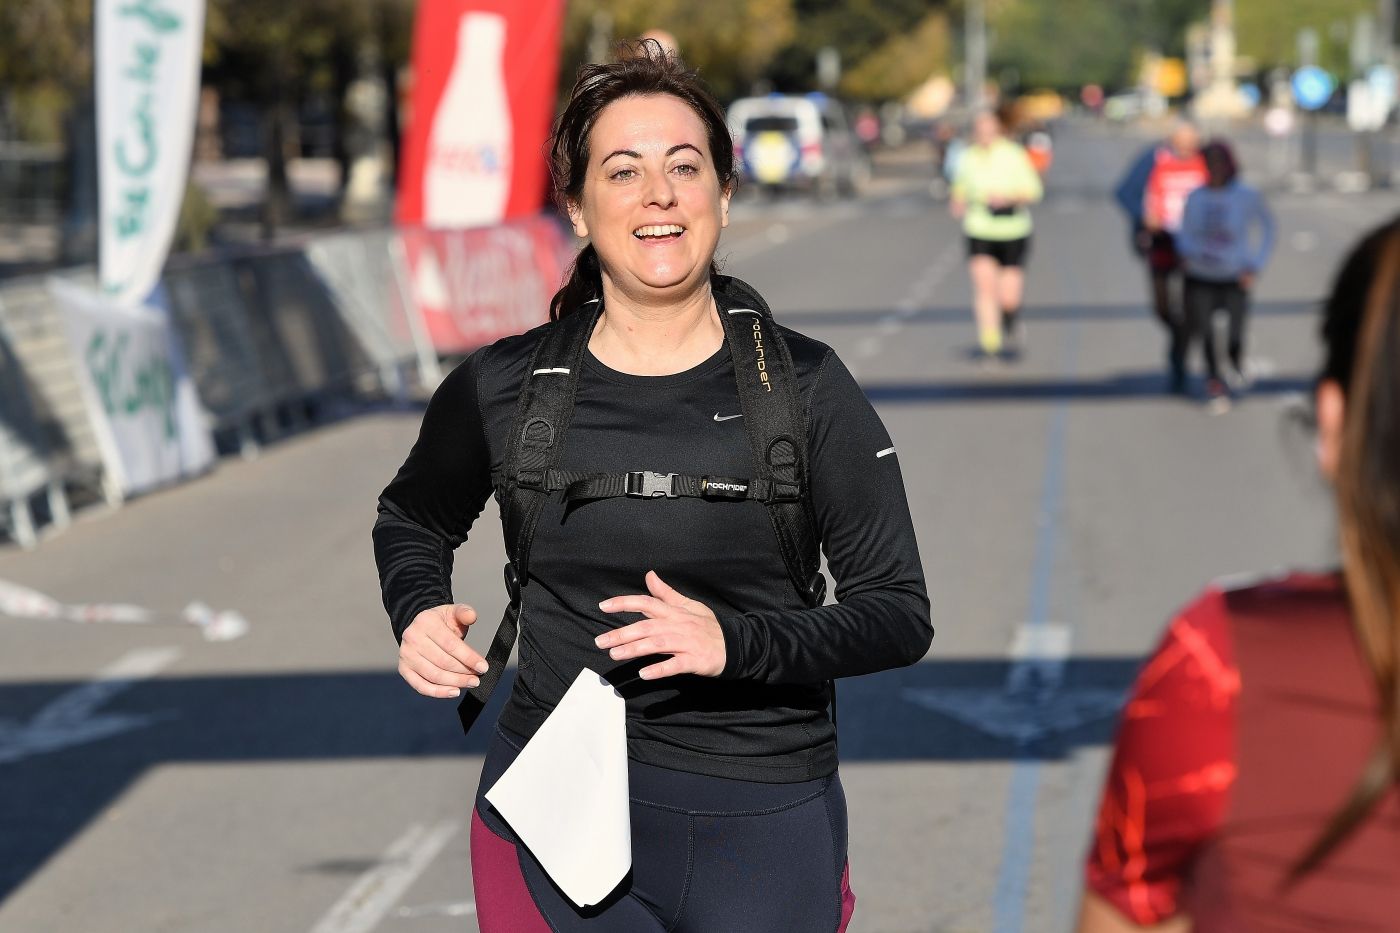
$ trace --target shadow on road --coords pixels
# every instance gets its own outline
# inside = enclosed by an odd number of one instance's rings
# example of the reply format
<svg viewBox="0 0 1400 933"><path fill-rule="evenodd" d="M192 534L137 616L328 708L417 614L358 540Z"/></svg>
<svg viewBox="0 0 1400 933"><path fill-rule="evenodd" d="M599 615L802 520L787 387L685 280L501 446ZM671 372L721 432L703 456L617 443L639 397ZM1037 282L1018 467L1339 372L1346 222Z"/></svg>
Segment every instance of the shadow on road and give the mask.
<svg viewBox="0 0 1400 933"><path fill-rule="evenodd" d="M417 696L391 671L170 678L144 681L113 697L94 717L127 720L131 725L115 735L21 756L0 765L5 791L0 821L0 903L12 893L150 769L169 764L480 755L486 750L487 728L479 727L464 739L451 705ZM1065 757L1077 748L1109 742L1119 703L1137 668L1137 658L1071 659L1054 681L1007 689L1014 677L1006 660L941 660L842 682L838 688L841 757L844 762L975 761ZM0 704L9 722L0 723L0 737L13 752L17 732L30 733L41 746L54 737L42 735L43 710L52 724L58 699L83 685L78 681L0 685ZM509 690L498 689L481 722L494 722Z"/></svg>
<svg viewBox="0 0 1400 933"><path fill-rule="evenodd" d="M868 327L887 319L896 319L910 325L952 324L970 326L972 321L970 308L965 306L916 309L912 312L904 312L891 308L878 308L839 310L786 311L780 308L775 311L776 319L783 325L798 328L811 326L852 327ZM1156 320L1145 302L1140 304L1100 305L1028 305L1023 316L1029 325L1052 322L1140 322L1157 327ZM1310 316L1318 313L1317 301L1272 301L1252 303L1250 312L1251 318L1264 318Z"/></svg>
<svg viewBox="0 0 1400 933"><path fill-rule="evenodd" d="M990 378L902 383L862 382L862 389L873 403L972 403L1122 400L1164 397L1166 376L1160 368L1151 371L1120 373L1098 378L1030 379ZM1310 392L1315 384L1314 376L1284 376L1255 380L1245 396L1283 396Z"/></svg>

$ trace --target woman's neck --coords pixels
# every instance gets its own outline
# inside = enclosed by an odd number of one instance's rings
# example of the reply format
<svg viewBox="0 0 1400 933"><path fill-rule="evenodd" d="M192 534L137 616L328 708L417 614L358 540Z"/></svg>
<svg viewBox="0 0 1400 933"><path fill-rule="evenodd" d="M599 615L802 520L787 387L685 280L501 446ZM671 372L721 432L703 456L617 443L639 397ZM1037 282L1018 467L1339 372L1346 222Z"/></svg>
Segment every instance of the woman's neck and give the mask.
<svg viewBox="0 0 1400 933"><path fill-rule="evenodd" d="M663 302L637 301L604 278L603 287L603 313L589 343L589 349L602 363L615 370L634 375L670 375L690 369L712 356L724 342L725 334L717 315L708 280L703 281L690 295Z"/></svg>

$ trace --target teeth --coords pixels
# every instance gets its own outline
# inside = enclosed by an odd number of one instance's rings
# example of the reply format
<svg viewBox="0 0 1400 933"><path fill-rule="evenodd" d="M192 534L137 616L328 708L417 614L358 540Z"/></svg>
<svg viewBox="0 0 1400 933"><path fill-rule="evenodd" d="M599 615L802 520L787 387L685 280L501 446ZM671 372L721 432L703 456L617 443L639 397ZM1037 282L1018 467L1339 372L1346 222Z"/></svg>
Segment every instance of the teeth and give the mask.
<svg viewBox="0 0 1400 933"><path fill-rule="evenodd" d="M634 231L634 235L638 237L658 237L673 234L680 234L684 232L684 228L678 225L654 225L641 227Z"/></svg>

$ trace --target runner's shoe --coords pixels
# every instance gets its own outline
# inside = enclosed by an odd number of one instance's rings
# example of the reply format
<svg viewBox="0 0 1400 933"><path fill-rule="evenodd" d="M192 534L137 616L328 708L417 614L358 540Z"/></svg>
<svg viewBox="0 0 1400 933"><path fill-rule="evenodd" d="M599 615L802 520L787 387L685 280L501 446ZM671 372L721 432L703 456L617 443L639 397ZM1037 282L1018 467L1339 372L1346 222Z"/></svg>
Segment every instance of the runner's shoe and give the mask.
<svg viewBox="0 0 1400 933"><path fill-rule="evenodd" d="M1019 359L1025 348L1025 330L1020 311L1012 314L1002 313L1002 324L1003 356L1008 359Z"/></svg>
<svg viewBox="0 0 1400 933"><path fill-rule="evenodd" d="M1206 384L1207 408L1208 412L1214 415L1226 414L1230 409L1232 404L1229 390L1225 383L1217 378L1209 378Z"/></svg>

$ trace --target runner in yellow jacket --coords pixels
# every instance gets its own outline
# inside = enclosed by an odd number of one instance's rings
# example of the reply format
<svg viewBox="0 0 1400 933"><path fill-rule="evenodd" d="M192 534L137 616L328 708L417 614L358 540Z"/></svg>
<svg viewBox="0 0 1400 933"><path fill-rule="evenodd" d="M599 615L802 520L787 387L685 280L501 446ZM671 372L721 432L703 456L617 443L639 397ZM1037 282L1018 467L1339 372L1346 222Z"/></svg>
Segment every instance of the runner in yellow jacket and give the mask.
<svg viewBox="0 0 1400 933"><path fill-rule="evenodd" d="M1024 292L1024 266L1028 258L1032 227L1029 205L1038 202L1044 194L1040 177L1024 148L1005 137L1002 121L990 111L978 114L973 124L973 143L963 152L953 184L951 208L953 216L962 220L968 246L969 269L974 293L974 310L980 354L992 358L1003 351L1018 352L1022 342L1019 316Z"/></svg>

